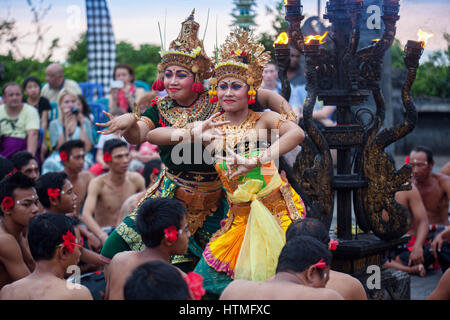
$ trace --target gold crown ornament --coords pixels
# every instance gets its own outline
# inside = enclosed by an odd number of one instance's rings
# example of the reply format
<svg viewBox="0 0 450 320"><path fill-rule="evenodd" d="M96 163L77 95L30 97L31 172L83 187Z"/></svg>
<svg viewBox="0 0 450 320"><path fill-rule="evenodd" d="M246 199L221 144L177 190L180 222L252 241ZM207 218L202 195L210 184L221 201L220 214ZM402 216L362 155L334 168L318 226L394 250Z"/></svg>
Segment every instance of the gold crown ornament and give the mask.
<svg viewBox="0 0 450 320"><path fill-rule="evenodd" d="M255 103L256 90L261 86L263 76L262 76L264 68L270 60L270 52L266 51L262 44L255 40L252 32L239 28L235 29L237 30L232 31L223 44L216 53L217 55L215 69L215 77L210 81L214 86L210 91L210 95L215 92L215 86L218 82L229 77L239 79L243 81L249 86L248 97L248 103L251 104Z"/></svg>
<svg viewBox="0 0 450 320"><path fill-rule="evenodd" d="M210 78L213 72L213 65L212 61L207 55L204 49L202 41L198 39L199 24L194 21L195 8L190 15L182 24L181 30L177 38L170 43L168 50L163 49L160 51L161 61L158 65L158 79L152 84L152 89L156 91L161 91L165 89L163 80L165 68L172 65L181 66L194 74L195 78L192 88L193 92L201 93L205 90L201 82L202 80Z"/></svg>

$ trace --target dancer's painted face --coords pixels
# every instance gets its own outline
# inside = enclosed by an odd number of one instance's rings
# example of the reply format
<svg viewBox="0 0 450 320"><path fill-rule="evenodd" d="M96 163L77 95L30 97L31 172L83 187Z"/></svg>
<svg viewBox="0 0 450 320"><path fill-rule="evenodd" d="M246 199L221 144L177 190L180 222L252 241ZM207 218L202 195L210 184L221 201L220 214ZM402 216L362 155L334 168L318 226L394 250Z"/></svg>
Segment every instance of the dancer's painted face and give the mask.
<svg viewBox="0 0 450 320"><path fill-rule="evenodd" d="M194 81L194 75L186 69L179 66L168 66L164 71L164 85L169 96L180 104L182 105L186 105L186 101L192 102L192 100L195 94L192 90L192 86Z"/></svg>
<svg viewBox="0 0 450 320"><path fill-rule="evenodd" d="M225 112L236 112L248 107L248 86L241 80L234 78L225 78L219 82L217 91L220 104Z"/></svg>

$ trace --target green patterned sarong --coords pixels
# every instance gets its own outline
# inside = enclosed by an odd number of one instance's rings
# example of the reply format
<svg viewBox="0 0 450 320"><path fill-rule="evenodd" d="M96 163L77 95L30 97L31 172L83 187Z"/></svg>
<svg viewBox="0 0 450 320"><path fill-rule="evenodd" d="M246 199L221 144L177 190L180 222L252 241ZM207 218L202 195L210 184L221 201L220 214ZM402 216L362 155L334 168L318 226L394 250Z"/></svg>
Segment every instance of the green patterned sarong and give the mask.
<svg viewBox="0 0 450 320"><path fill-rule="evenodd" d="M191 269L202 255L204 247L208 242L210 238L220 227L221 220L225 218L225 214L228 210L228 204L224 195L218 209L210 215L207 216L202 227L198 229L194 235L189 238L189 249L187 254L183 255L178 255L172 256L171 260L172 264L189 263L193 264ZM138 207L132 211L110 235L102 248L101 255L110 259L116 254L120 252L129 250L138 251L145 249L145 246L142 241L141 237L137 231L136 222ZM159 197L170 198L174 198L175 191L177 187L176 183L166 177L162 177L162 181L158 188L147 198L155 198Z"/></svg>

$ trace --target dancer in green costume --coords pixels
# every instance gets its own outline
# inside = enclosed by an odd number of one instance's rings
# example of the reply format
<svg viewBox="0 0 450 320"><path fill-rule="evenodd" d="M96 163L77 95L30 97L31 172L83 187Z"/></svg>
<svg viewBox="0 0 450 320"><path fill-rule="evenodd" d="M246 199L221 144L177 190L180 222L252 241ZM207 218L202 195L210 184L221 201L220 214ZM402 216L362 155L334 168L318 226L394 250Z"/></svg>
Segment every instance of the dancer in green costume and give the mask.
<svg viewBox="0 0 450 320"><path fill-rule="evenodd" d="M202 157L204 149L202 144L189 143L188 148L179 148L178 141L172 141L170 133L184 127L189 136L196 123L208 119L221 110L219 105L205 92L201 82L213 74L213 62L204 52L203 44L197 37L199 26L194 20L193 13L183 22L180 34L170 45L168 50L161 50L162 61L158 66L159 73L158 78L153 85L153 89L159 91L166 90L169 95L155 101L141 117L138 111L117 117L106 113L111 120L99 126L108 127L101 133L108 134L119 131L130 144L138 144L150 138L154 128L164 128L162 135L155 135L149 141L159 145L159 152L165 168L159 175L157 182L148 189L141 202L150 197L159 197L178 198L186 206L189 228L192 235L189 242L189 251L187 255L172 257L172 263L186 271L192 270L202 253L211 236L220 228L220 221L225 217L228 207L220 180L213 166ZM116 253L127 250L143 250L143 243L135 227L136 211L135 209L111 234L104 244L101 254L108 260L112 258ZM254 106L261 109L267 107L279 111L282 102L290 109L285 99L269 90L259 90Z"/></svg>

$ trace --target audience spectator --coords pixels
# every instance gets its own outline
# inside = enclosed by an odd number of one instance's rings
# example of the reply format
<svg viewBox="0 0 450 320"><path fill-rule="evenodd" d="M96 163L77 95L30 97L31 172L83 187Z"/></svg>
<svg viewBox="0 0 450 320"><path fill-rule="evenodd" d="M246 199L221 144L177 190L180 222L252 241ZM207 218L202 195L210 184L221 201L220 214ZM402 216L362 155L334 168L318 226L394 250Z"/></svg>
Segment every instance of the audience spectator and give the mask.
<svg viewBox="0 0 450 320"><path fill-rule="evenodd" d="M77 95L77 107L79 110L84 116L87 120L88 119L91 123L92 126L94 123L94 117L92 113L91 108L83 95L79 94L81 95Z"/></svg>
<svg viewBox="0 0 450 320"><path fill-rule="evenodd" d="M64 70L63 66L57 63L52 63L46 68L45 75L45 79L47 82L42 89L41 96L45 97L51 102L59 102L59 95L62 90L66 89L74 93L75 95L82 94L82 92L78 84L73 80L64 78Z"/></svg>
<svg viewBox="0 0 450 320"><path fill-rule="evenodd" d="M123 291L124 300L188 300L190 296L189 290L186 282L183 278L178 269L172 265L166 262L156 260L145 263L133 270L129 278L126 280Z"/></svg>
<svg viewBox="0 0 450 320"><path fill-rule="evenodd" d="M331 244L332 242L329 236L327 229L320 220L313 218L305 218L294 221L288 228L286 232L286 241L289 242L292 238L300 236L307 236L315 238L327 246L331 251L332 247ZM367 296L364 288L359 280L347 274L338 271L330 270L330 280L326 283L326 288L332 289L338 292L346 300L367 300Z"/></svg>
<svg viewBox="0 0 450 320"><path fill-rule="evenodd" d="M12 155L10 159L14 166L17 171L22 173L30 178L34 180L38 179L40 175L40 171L37 160L32 154L27 151L19 151Z"/></svg>
<svg viewBox="0 0 450 320"><path fill-rule="evenodd" d="M63 215L47 213L33 218L30 222L28 230L28 241L31 253L36 263L36 268L32 273L24 278L4 287L0 293L0 299L21 300L93 300L92 296L89 290L85 286L78 284L72 284L73 288L68 284L64 277L69 267L75 265L79 262L81 254L80 234L74 227L75 221L71 218Z"/></svg>
<svg viewBox="0 0 450 320"><path fill-rule="evenodd" d="M49 111L51 110L51 106L48 99L42 96L41 95L41 83L37 77L31 76L25 79L22 86L27 99L23 100L29 104L29 105L33 106L38 110L40 118L40 126L45 132L48 128L49 120Z"/></svg>
<svg viewBox="0 0 450 320"><path fill-rule="evenodd" d="M134 269L138 266L146 262L153 261L160 261L169 262L172 255L177 254L181 255L187 252L190 234L186 217L186 210L180 201L175 199L161 198L149 198L139 208L136 224L138 232L142 239L146 247L143 251L136 252L132 251L121 252L114 256L107 268L106 278L107 282L105 298L111 300L123 299L123 290L126 280ZM184 274L180 269L179 274Z"/></svg>
<svg viewBox="0 0 450 320"><path fill-rule="evenodd" d="M7 175L11 175L12 174L16 171L12 162L6 158L2 156L0 156L0 181L6 177Z"/></svg>
<svg viewBox="0 0 450 320"><path fill-rule="evenodd" d="M278 78L278 69L276 63L271 60L266 66L263 72L263 79L262 88L274 91L280 94L281 92L281 84ZM305 83L296 85L291 84L291 93L289 103L298 117L303 118L303 106L307 96L306 85ZM317 100L313 112L313 119L320 122L326 126L333 126L334 122L331 118L336 108L333 106L324 106L321 101Z"/></svg>
<svg viewBox="0 0 450 320"><path fill-rule="evenodd" d="M59 152L57 150L66 142L72 140L82 140L85 145L85 169L87 170L93 163L93 156L90 152L92 148L93 144L92 127L90 121L81 113L77 107L77 95L70 91L63 89L58 96L58 119L51 121L49 129L51 146L54 151L52 153L44 162L42 168L42 174L63 170L63 166Z"/></svg>
<svg viewBox="0 0 450 320"><path fill-rule="evenodd" d="M145 90L141 88L136 88L134 83L135 79L134 71L132 67L126 63L122 63L115 66L113 73L113 79L115 80L111 85L109 101L109 110L112 111L117 108L121 108L126 112L131 112L134 108L134 103L139 100L142 95L145 94Z"/></svg>
<svg viewBox="0 0 450 320"><path fill-rule="evenodd" d="M2 91L4 104L0 105L0 154L7 158L18 151L26 150L35 156L38 146L38 138L40 125L38 111L27 103L23 103L21 87L16 83L10 82L5 84Z"/></svg>
<svg viewBox="0 0 450 320"><path fill-rule="evenodd" d="M0 182L0 244L0 289L7 284L25 277L34 269L34 261L30 253L26 238L24 235L30 220L33 216L37 215L39 210L39 202L35 187L35 181L20 173L15 173L14 175L7 177Z"/></svg>
<svg viewBox="0 0 450 320"><path fill-rule="evenodd" d="M234 280L229 284L220 296L220 300L341 300L344 298L340 294L333 290L325 287L330 277L330 266L332 256L326 245L311 237L305 236L297 236L287 241L280 254L275 276L265 282L242 280Z"/></svg>
<svg viewBox="0 0 450 320"><path fill-rule="evenodd" d="M287 70L287 75L288 79L293 87L294 87L305 84L306 80L305 73L303 65L304 65L304 61L302 61L302 55L295 47L291 46L290 47L290 62L289 66Z"/></svg>
<svg viewBox="0 0 450 320"><path fill-rule="evenodd" d="M162 161L158 159L154 159L147 162L144 167L142 175L143 175L145 182L145 188L148 189L148 187L153 185L156 181L161 171ZM139 202L146 192L146 190L135 194L126 199L121 208L121 212L122 220L132 212L137 206Z"/></svg>
<svg viewBox="0 0 450 320"><path fill-rule="evenodd" d="M88 189L88 193L81 218L91 232L93 232L104 243L109 235L122 220L120 209L124 201L131 195L144 190L145 186L144 178L138 173L132 172L128 172L129 158L129 152L126 143L118 139L112 139L105 142L104 149L104 159L109 167L109 172L93 179L90 183Z"/></svg>
<svg viewBox="0 0 450 320"><path fill-rule="evenodd" d="M66 161L62 161L64 170L73 186L75 194L77 195L76 210L76 216L79 217L87 195L88 186L90 182L94 177L89 171L83 170L85 166L85 146L83 141L79 140L71 140L64 143L60 148L60 152Z"/></svg>

